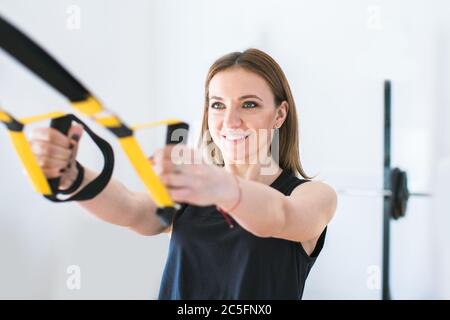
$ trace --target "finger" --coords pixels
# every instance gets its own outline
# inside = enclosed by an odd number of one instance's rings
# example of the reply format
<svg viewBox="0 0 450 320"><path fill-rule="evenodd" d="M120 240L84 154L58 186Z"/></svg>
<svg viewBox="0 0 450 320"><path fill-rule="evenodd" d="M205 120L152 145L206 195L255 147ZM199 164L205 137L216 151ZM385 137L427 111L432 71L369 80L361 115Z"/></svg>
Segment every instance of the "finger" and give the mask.
<svg viewBox="0 0 450 320"><path fill-rule="evenodd" d="M174 146L173 144L168 144L167 146L166 144L163 148L162 147L160 151L165 157L170 156L171 153Z"/></svg>
<svg viewBox="0 0 450 320"><path fill-rule="evenodd" d="M166 150L170 150L170 154L166 157L169 158L175 163L194 164L200 163L198 161L198 156L199 152L196 149L190 148L186 146L181 144L176 144L178 145L174 145L169 149Z"/></svg>
<svg viewBox="0 0 450 320"><path fill-rule="evenodd" d="M73 165L75 164L79 146L80 142L82 136L84 131L84 127L80 124L74 124L70 129L68 133L68 136L70 140L71 146L69 147L73 150L71 150L71 156L69 160L69 162L67 166L68 169Z"/></svg>
<svg viewBox="0 0 450 320"><path fill-rule="evenodd" d="M71 127L67 135L72 141L78 143L80 140L83 134L83 132L84 130L82 125L76 124Z"/></svg>
<svg viewBox="0 0 450 320"><path fill-rule="evenodd" d="M172 200L176 202L189 202L192 198L193 193L191 189L189 188L178 188L176 189L169 189L169 196L170 194Z"/></svg>
<svg viewBox="0 0 450 320"><path fill-rule="evenodd" d="M57 159L50 157L42 156L37 157L37 159L39 166L43 169L63 169L67 166L68 162L63 160Z"/></svg>
<svg viewBox="0 0 450 320"><path fill-rule="evenodd" d="M53 128L35 128L31 133L31 140L38 140L50 142L64 148L69 148L70 144L69 138L68 137L57 130Z"/></svg>
<svg viewBox="0 0 450 320"><path fill-rule="evenodd" d="M155 164L154 156L150 156L149 158L148 156L148 160L153 167Z"/></svg>
<svg viewBox="0 0 450 320"><path fill-rule="evenodd" d="M62 147L46 141L38 140L34 140L30 142L31 148L33 152L36 156L44 156L61 160L69 160L72 155L72 151L70 149Z"/></svg>
<svg viewBox="0 0 450 320"><path fill-rule="evenodd" d="M156 155L152 156L151 160L149 160L155 168L157 168L160 170L167 169L167 167L170 162L166 159L164 159L158 156L159 155Z"/></svg>
<svg viewBox="0 0 450 320"><path fill-rule="evenodd" d="M204 156L200 149L193 149L193 158L194 164L203 164L203 160L204 160L203 156Z"/></svg>
<svg viewBox="0 0 450 320"><path fill-rule="evenodd" d="M187 172L189 166L187 165L173 163L171 160L163 160L162 162L156 163L155 162L154 168L158 175L168 174L173 173L180 174L180 165L182 171Z"/></svg>
<svg viewBox="0 0 450 320"><path fill-rule="evenodd" d="M175 145L171 144L173 145L167 145L161 150L162 156L164 159L168 159L173 161L178 160L183 158L184 153L185 153L182 145Z"/></svg>
<svg viewBox="0 0 450 320"><path fill-rule="evenodd" d="M52 178L56 178L61 176L65 171L61 172L62 170L63 169L53 168L42 168L42 170L45 176L50 179Z"/></svg>
<svg viewBox="0 0 450 320"><path fill-rule="evenodd" d="M161 181L166 187L171 188L179 188L188 187L191 185L189 176L181 174L176 174L171 173L167 174L164 174L160 177Z"/></svg>
<svg viewBox="0 0 450 320"><path fill-rule="evenodd" d="M72 135L71 137L73 142L73 146L71 159L71 163L74 163L76 160L78 152L80 145L80 141L79 139L81 139L81 135L77 136L78 135ZM79 140L77 142L76 139L78 139Z"/></svg>
<svg viewBox="0 0 450 320"><path fill-rule="evenodd" d="M155 164L162 161L163 160L163 156L162 149L159 148L155 150L153 154L150 158L152 159Z"/></svg>
<svg viewBox="0 0 450 320"><path fill-rule="evenodd" d="M149 160L153 168L153 169L158 176L160 176L163 172L162 167L161 160L157 159L157 155L153 155L151 160Z"/></svg>

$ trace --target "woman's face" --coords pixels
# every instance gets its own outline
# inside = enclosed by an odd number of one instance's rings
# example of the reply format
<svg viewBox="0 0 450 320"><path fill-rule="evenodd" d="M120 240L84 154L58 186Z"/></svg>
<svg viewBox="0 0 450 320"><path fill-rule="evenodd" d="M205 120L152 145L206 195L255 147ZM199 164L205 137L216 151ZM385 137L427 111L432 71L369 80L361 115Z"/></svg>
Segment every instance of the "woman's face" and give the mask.
<svg viewBox="0 0 450 320"><path fill-rule="evenodd" d="M272 131L276 126L280 127L286 117L288 104L284 101L277 109L271 89L264 79L257 74L238 67L234 67L217 73L211 80L209 86L208 125L214 143L219 147L225 160L242 163L260 161L266 158L267 151L271 141Z"/></svg>

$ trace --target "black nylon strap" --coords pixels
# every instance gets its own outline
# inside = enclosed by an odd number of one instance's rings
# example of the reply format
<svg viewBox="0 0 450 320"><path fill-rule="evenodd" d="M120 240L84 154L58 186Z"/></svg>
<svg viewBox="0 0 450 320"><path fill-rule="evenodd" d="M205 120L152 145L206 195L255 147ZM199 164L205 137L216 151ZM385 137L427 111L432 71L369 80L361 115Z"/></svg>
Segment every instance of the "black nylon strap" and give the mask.
<svg viewBox="0 0 450 320"><path fill-rule="evenodd" d="M73 114L68 114L56 119L61 119L74 121L82 125L84 129L101 151L104 158L104 166L100 174L76 194L66 199L59 199L56 195L62 193L54 184L52 187L53 194L45 197L51 201L56 202L78 201L89 200L96 196L106 187L110 180L113 172L114 164L114 154L111 145L105 140L96 135L86 124Z"/></svg>
<svg viewBox="0 0 450 320"><path fill-rule="evenodd" d="M84 168L77 160L76 162L76 167L78 172L75 180L69 188L62 190L58 190L60 194L62 194L66 195L71 194L77 190L81 186L84 179Z"/></svg>
<svg viewBox="0 0 450 320"><path fill-rule="evenodd" d="M0 16L0 47L2 48L12 56L23 64L59 92L68 98L71 102L83 101L90 95L87 89L52 57L36 43L14 26Z"/></svg>

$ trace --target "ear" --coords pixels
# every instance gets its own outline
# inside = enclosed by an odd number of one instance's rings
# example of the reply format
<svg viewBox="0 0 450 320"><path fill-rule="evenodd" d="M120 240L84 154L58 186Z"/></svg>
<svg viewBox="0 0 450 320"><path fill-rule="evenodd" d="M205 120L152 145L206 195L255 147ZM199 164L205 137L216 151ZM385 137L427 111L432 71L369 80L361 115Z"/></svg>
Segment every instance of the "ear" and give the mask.
<svg viewBox="0 0 450 320"><path fill-rule="evenodd" d="M276 127L280 128L284 122L287 116L289 108L289 103L288 105L287 101L283 101L276 109L276 115L275 119L276 123Z"/></svg>

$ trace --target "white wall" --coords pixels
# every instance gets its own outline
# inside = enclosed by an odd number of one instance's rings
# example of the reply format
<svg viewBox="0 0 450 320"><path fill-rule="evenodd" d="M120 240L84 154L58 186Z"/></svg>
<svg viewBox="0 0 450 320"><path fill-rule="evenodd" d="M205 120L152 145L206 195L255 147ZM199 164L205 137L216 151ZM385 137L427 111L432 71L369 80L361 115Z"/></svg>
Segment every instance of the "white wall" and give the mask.
<svg viewBox="0 0 450 320"><path fill-rule="evenodd" d="M393 80L393 163L408 171L411 190L436 192L433 199L411 199L407 217L392 224L392 292L394 298L448 298L450 256L444 251L450 240L446 233L449 221L446 201L449 149L449 77L450 5L444 1L268 1L182 1L178 0L138 1L51 1L0 0L0 13L14 22L49 50L97 94L106 104L130 123L178 116L198 128L201 115L204 76L210 64L224 53L256 47L266 51L278 61L287 75L297 102L300 122L302 160L307 171L339 189L345 187L378 188L382 186L383 118L382 82L386 78ZM3 201L0 217L0 249L2 253L0 275L0 297L51 298L156 298L169 239L165 236L146 238L96 220L73 204L52 204L34 194L23 175L5 134L0 134L0 192ZM381 264L381 199L340 196L336 218L330 226L325 248L307 281L305 299L379 299L380 291L367 284ZM21 115L58 109L69 110L64 100L22 69L4 54L0 52L0 100L3 106ZM122 154L118 152L115 176L133 190L144 190ZM67 290L66 267L73 264L80 265L82 274L82 288L78 291ZM81 8L81 29L72 31L66 27L67 7L74 4ZM140 135L148 153L163 142L163 130ZM85 140L80 156L83 162L96 167L99 154ZM117 150L118 146L110 135L98 127L97 131L109 139Z"/></svg>

